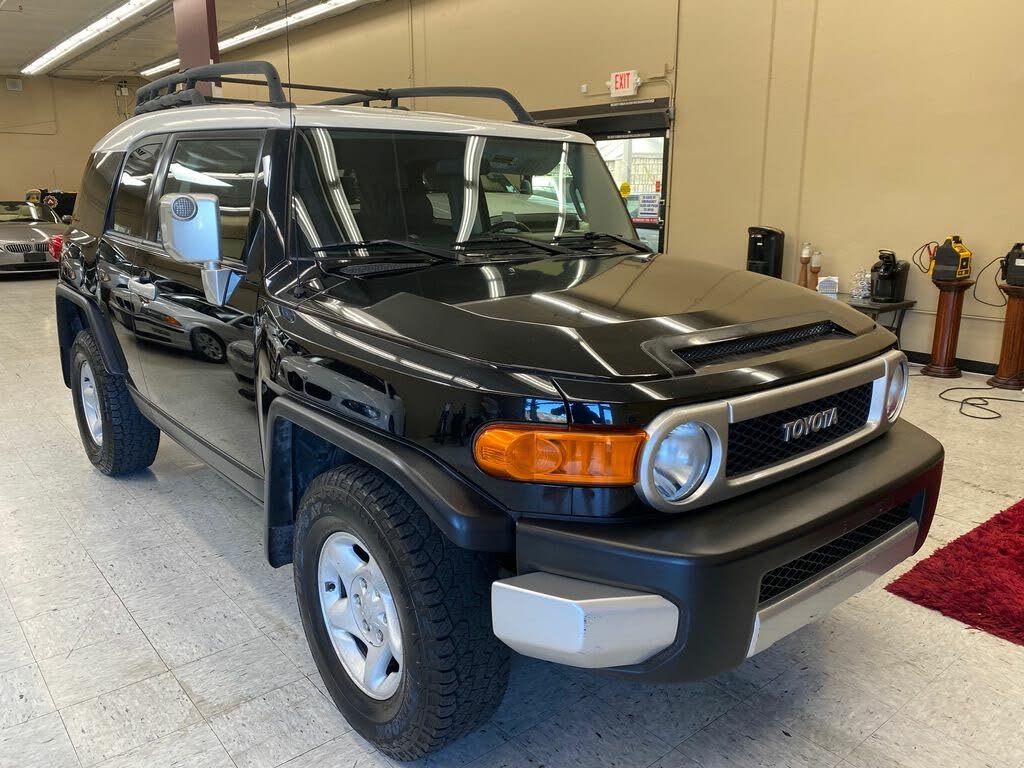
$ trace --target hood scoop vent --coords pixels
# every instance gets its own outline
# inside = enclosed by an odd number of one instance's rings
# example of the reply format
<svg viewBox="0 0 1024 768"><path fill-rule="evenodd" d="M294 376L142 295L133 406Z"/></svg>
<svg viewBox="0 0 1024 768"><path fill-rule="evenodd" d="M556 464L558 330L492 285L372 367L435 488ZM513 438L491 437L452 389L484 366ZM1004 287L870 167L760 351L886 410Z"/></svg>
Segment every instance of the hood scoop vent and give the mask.
<svg viewBox="0 0 1024 768"><path fill-rule="evenodd" d="M333 268L329 271L349 276L370 277L376 275L407 271L429 266L434 262L428 261L396 261L390 262L384 261L378 262L374 261L365 263L353 262Z"/></svg>
<svg viewBox="0 0 1024 768"><path fill-rule="evenodd" d="M734 361L757 355L773 353L810 343L829 339L848 338L852 335L832 321L829 320L797 327L764 333L737 339L726 340L685 347L673 351L678 357L693 368Z"/></svg>

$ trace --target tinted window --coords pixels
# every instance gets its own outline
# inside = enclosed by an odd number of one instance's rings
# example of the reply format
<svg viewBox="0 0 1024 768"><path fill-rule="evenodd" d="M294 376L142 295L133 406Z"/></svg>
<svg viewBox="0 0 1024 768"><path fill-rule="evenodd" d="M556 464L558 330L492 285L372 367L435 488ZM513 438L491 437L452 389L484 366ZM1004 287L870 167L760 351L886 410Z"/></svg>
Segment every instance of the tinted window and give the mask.
<svg viewBox="0 0 1024 768"><path fill-rule="evenodd" d="M542 242L563 236L605 232L631 238L636 236L619 194L596 148L591 144L492 137L312 128L301 131L296 151L294 191L291 206L300 246L313 255L330 249L330 243L387 239L415 241L446 248L478 234L507 232Z"/></svg>
<svg viewBox="0 0 1024 768"><path fill-rule="evenodd" d="M114 182L115 175L123 157L122 151L93 154L81 183L81 193L77 196L73 217L77 225L94 235L102 229Z"/></svg>
<svg viewBox="0 0 1024 768"><path fill-rule="evenodd" d="M262 140L255 138L212 138L181 140L176 144L169 166L162 194L185 193L205 193L218 195L221 220L221 256L241 260L248 233L255 173Z"/></svg>
<svg viewBox="0 0 1024 768"><path fill-rule="evenodd" d="M146 204L162 142L162 141L141 145L128 156L121 174L115 201L113 217L113 229L118 232L139 237L146 237Z"/></svg>
<svg viewBox="0 0 1024 768"><path fill-rule="evenodd" d="M299 143L297 153L296 196L292 203L300 230L309 244L316 248L321 238L326 242L388 238L452 241L462 212L465 182L462 177L466 139L462 136L432 135L311 129Z"/></svg>

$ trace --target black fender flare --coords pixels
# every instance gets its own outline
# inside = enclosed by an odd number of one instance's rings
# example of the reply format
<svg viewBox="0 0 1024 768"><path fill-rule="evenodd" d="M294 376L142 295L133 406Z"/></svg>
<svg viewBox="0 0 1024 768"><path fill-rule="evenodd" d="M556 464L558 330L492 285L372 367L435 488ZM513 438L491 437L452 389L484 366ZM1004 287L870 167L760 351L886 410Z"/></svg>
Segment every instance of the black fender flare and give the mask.
<svg viewBox="0 0 1024 768"><path fill-rule="evenodd" d="M114 375L124 376L127 370L127 363L109 319L105 316L92 298L75 290L64 282L58 282L55 289L55 295L59 343L65 384L69 385L69 351L74 339L73 329L67 311L69 303L77 308L84 327L92 332L99 348L103 362L108 372Z"/></svg>
<svg viewBox="0 0 1024 768"><path fill-rule="evenodd" d="M290 562L291 529L298 503L294 490L290 448L293 426L297 426L317 436L355 458L377 469L398 483L427 514L447 538L459 547L482 552L514 552L514 520L511 513L428 454L399 440L347 421L342 420L282 395L274 398L267 411L265 426L265 476L264 480L265 550L272 566Z"/></svg>

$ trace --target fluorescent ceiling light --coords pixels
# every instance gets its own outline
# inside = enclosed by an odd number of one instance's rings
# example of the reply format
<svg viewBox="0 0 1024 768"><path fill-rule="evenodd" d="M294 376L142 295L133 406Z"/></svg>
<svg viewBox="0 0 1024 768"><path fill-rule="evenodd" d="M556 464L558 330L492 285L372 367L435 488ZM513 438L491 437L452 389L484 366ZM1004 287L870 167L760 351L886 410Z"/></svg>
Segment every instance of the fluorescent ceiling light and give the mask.
<svg viewBox="0 0 1024 768"><path fill-rule="evenodd" d="M295 12L276 20L252 28L218 41L218 50L222 52L244 45L260 38L270 36L283 30L287 27L297 25L331 12L360 2L360 0L325 0L325 1ZM180 65L180 60L176 58L140 71L141 75L147 77L173 70L177 70Z"/></svg>
<svg viewBox="0 0 1024 768"><path fill-rule="evenodd" d="M177 70L180 64L180 59L176 58L171 60L147 69L141 70L140 74L145 77L150 77L157 74L174 69Z"/></svg>
<svg viewBox="0 0 1024 768"><path fill-rule="evenodd" d="M63 41L21 69L22 75L33 75L45 73L56 63L95 38L104 34L134 16L151 7L167 1L165 0L130 0Z"/></svg>
<svg viewBox="0 0 1024 768"><path fill-rule="evenodd" d="M205 173L189 168L178 163L171 163L169 167L172 177L179 181L197 184L204 186L229 187L230 184Z"/></svg>
<svg viewBox="0 0 1024 768"><path fill-rule="evenodd" d="M125 186L136 186L140 187L147 186L152 177L152 174L146 174L140 177L136 177L126 171L122 173L120 183Z"/></svg>

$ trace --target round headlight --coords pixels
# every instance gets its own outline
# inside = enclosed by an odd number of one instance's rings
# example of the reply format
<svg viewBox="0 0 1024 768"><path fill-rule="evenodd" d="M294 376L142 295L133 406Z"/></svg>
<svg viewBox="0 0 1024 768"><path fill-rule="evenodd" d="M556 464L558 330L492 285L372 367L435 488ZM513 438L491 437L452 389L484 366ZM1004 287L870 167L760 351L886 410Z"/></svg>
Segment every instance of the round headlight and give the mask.
<svg viewBox="0 0 1024 768"><path fill-rule="evenodd" d="M694 491L704 479L710 466L712 457L712 446L711 441L705 429L695 422L687 422L672 429L661 441L656 448L652 465L654 484L660 495L668 502L678 502Z"/></svg>
<svg viewBox="0 0 1024 768"><path fill-rule="evenodd" d="M903 406L906 397L908 386L908 374L906 362L900 362L894 369L888 384L886 394L886 415L889 421L893 422L898 418Z"/></svg>

